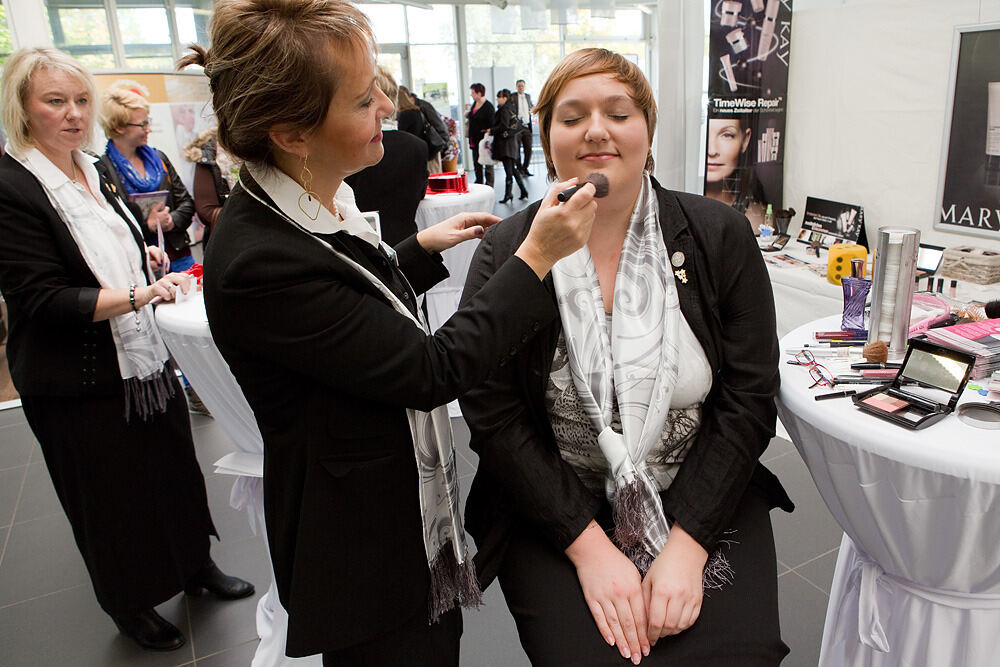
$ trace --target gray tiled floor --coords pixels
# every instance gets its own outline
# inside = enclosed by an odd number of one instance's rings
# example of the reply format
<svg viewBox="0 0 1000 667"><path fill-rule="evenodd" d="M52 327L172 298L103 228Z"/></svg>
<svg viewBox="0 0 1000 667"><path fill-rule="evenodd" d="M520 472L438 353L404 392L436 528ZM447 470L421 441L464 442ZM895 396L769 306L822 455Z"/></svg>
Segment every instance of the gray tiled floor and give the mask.
<svg viewBox="0 0 1000 667"><path fill-rule="evenodd" d="M162 654L143 652L121 636L97 605L66 520L55 497L39 451L19 409L0 411L0 507L0 665L7 667L54 665L91 666L128 665L163 666L190 665L225 667L249 664L256 644L254 617L256 598L231 603L179 595L157 609L184 631L190 641L177 652ZM783 664L794 667L815 666L840 532L820 500L802 460L789 442L775 437L763 459L781 479L798 507L795 513L772 512L779 565L779 588L783 637L793 651ZM266 589L269 576L264 542L250 531L245 515L227 506L232 478L205 472L213 516L224 540L213 546L213 556L223 569L255 581L261 594ZM520 667L528 665L498 586L488 589L484 609L466 614L461 663L470 667ZM199 459L205 470L232 445L211 418L192 418ZM475 468L476 456L468 448L468 432L462 419L453 420L465 490Z"/></svg>
<svg viewBox="0 0 1000 667"><path fill-rule="evenodd" d="M19 408L0 412L0 663L3 667L54 666L106 667L115 665L229 667L249 665L256 645L254 613L257 597L229 604L179 595L157 608L160 613L183 630L189 641L180 651L163 654L144 652L120 634L98 606L66 520L57 501L40 452ZM775 437L762 460L778 475L798 508L792 515L777 510L772 513L778 561L780 607L783 638L792 651L783 664L787 667L816 666L829 591L841 533L824 506L799 455L788 441ZM245 514L228 507L232 478L212 473L211 463L232 449L231 443L212 418L193 417L193 428L198 457L205 475L210 507L223 542L213 546L213 556L223 569L252 580L262 595L267 587L269 575L264 541L250 530ZM523 667L528 664L498 586L486 590L484 609L466 614L461 663L468 667ZM468 448L468 432L462 420L454 420L459 474L463 476L463 501L478 458ZM544 165L534 163L528 185L532 201L545 190ZM498 204L494 213L505 217L516 209ZM502 196L503 168L497 167L496 179Z"/></svg>

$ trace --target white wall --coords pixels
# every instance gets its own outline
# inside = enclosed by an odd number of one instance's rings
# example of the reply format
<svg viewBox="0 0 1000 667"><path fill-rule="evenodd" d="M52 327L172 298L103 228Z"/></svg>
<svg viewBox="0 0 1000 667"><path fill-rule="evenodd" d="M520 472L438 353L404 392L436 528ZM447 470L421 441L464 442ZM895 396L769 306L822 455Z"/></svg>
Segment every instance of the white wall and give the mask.
<svg viewBox="0 0 1000 667"><path fill-rule="evenodd" d="M885 225L905 225L920 229L922 240L946 246L968 244L1000 251L1000 241L934 230L936 203L955 26L1000 22L1000 0L794 0L784 175L784 204L798 209L798 221L807 195L863 205L870 231Z"/></svg>

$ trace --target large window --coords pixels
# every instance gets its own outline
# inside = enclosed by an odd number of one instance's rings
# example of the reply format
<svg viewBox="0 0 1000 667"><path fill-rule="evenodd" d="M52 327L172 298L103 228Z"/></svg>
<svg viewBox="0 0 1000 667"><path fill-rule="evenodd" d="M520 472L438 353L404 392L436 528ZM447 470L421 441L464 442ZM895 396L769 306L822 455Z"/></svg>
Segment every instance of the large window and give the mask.
<svg viewBox="0 0 1000 667"><path fill-rule="evenodd" d="M0 67L4 64L8 56L12 53L13 49L12 42L6 16L5 8L0 3Z"/></svg>
<svg viewBox="0 0 1000 667"><path fill-rule="evenodd" d="M53 43L72 55L93 70L171 71L187 45L193 43L208 45L208 27L214 0L44 0Z"/></svg>

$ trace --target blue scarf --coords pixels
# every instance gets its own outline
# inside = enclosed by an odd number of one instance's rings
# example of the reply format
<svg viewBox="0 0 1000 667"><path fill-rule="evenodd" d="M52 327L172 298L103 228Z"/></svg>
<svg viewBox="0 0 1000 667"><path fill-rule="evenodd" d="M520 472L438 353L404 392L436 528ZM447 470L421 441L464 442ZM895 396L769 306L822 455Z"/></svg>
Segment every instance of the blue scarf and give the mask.
<svg viewBox="0 0 1000 667"><path fill-rule="evenodd" d="M129 194L140 192L152 192L159 189L165 170L162 160L156 150L147 145L141 145L137 148L137 152L145 167L146 177L142 178L126 157L117 149L112 140L108 140L106 147L106 152L121 180L124 187Z"/></svg>

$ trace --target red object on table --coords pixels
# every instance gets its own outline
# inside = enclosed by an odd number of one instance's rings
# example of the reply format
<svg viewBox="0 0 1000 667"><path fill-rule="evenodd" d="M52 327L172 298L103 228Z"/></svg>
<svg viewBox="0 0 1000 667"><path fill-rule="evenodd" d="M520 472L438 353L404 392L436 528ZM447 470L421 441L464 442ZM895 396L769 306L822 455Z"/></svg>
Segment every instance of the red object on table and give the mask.
<svg viewBox="0 0 1000 667"><path fill-rule="evenodd" d="M198 285L201 285L202 281L203 269L203 264L195 263L188 269L182 272L194 276L197 280Z"/></svg>
<svg viewBox="0 0 1000 667"><path fill-rule="evenodd" d="M447 193L467 193L468 189L466 173L447 172L449 173L437 173L429 175L426 190L427 195Z"/></svg>

